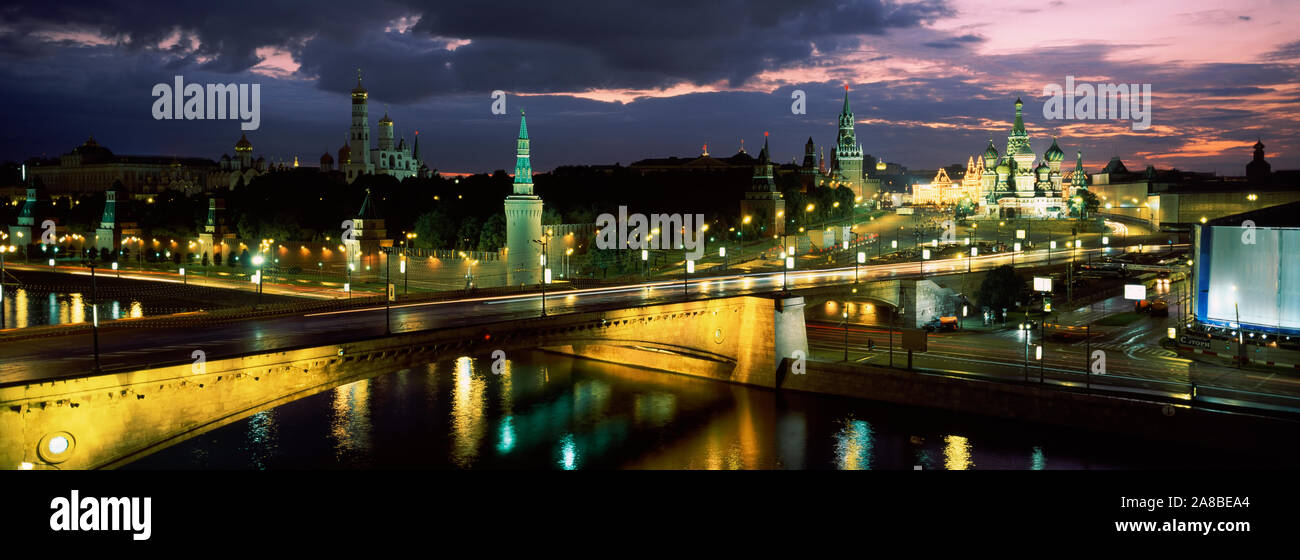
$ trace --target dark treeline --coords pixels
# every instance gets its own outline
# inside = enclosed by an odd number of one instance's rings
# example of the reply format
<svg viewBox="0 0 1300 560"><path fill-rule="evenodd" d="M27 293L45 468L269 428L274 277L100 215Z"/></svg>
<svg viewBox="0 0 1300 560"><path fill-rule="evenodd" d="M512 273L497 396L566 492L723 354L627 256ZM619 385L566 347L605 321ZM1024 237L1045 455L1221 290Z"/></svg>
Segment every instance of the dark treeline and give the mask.
<svg viewBox="0 0 1300 560"><path fill-rule="evenodd" d="M344 220L355 218L369 189L384 220L389 238L405 240L405 233L414 231L416 247L491 251L505 245L504 199L512 192L513 179L502 170L470 176L397 179L382 175L364 176L348 185L342 175L305 168L268 173L212 195L226 199L225 224L242 239L275 239L282 242L339 240ZM717 232L738 226L740 201L750 186L752 173L744 169L726 173L665 172L644 175L627 169L566 166L534 177L536 194L545 200L543 224L594 223L599 213L617 214L619 205L628 206L628 213L701 213ZM209 195L170 191L151 195L119 195L118 223L136 222L146 237L192 238L206 221ZM803 194L796 175L778 175L777 187L784 192L792 231L805 223L846 216L854 205L850 190L822 188ZM55 203L43 205L41 219L54 218L63 230L91 232L99 225L105 198L103 192L69 197L57 194ZM13 225L21 204L0 207L0 220ZM807 203L816 204L812 214L804 211Z"/></svg>

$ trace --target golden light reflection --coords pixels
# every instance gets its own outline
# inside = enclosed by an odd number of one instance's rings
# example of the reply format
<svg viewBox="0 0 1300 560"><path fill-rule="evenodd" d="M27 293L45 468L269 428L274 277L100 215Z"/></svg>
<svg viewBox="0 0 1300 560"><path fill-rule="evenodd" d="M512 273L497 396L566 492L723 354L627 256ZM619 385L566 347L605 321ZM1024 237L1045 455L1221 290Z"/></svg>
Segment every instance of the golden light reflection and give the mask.
<svg viewBox="0 0 1300 560"><path fill-rule="evenodd" d="M466 355L455 360L455 385L452 395L451 419L453 443L452 448L452 460L458 467L469 468L477 456L479 445L484 432L484 414L486 382L481 376L476 376L474 370L474 360Z"/></svg>
<svg viewBox="0 0 1300 560"><path fill-rule="evenodd" d="M128 316L132 318L136 318L143 317L143 307L141 302L136 301L131 302Z"/></svg>
<svg viewBox="0 0 1300 560"><path fill-rule="evenodd" d="M85 322L87 314L83 295L79 293L73 293L71 296L71 304L68 309L69 313L69 322L76 323Z"/></svg>
<svg viewBox="0 0 1300 560"><path fill-rule="evenodd" d="M22 328L29 326L28 305L29 307L28 292L24 289L18 289L15 294L14 305L15 327Z"/></svg>
<svg viewBox="0 0 1300 560"><path fill-rule="evenodd" d="M330 421L331 436L334 441L335 457L341 460L346 455L366 453L369 447L370 427L368 404L371 379L364 379L334 389L334 400L332 406L332 417Z"/></svg>
<svg viewBox="0 0 1300 560"><path fill-rule="evenodd" d="M967 438L961 436L949 435L944 438L946 445L944 450L945 468L949 470L966 470L975 467L971 457L971 445Z"/></svg>

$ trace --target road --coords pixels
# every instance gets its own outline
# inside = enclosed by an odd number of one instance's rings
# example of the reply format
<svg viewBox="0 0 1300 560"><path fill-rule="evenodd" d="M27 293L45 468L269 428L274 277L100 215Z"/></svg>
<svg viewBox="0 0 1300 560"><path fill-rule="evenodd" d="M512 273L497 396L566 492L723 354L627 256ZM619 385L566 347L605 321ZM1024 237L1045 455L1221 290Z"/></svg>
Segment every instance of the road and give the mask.
<svg viewBox="0 0 1300 560"><path fill-rule="evenodd" d="M1027 333L1014 326L1004 330L933 333L928 336L928 352L912 354L914 368L956 373L969 373L1006 380L1025 380L1075 386L1113 387L1162 395L1188 395L1194 382L1199 397L1238 405L1261 404L1300 409L1300 379L1279 373L1229 367L1215 361L1195 361L1158 345L1167 327L1175 324L1179 315L1177 303L1171 303L1169 318L1144 317L1128 325L1113 327L1095 327L1093 340L1043 341L1038 331ZM847 330L847 352L849 361L890 366L890 328L849 324ZM838 361L844 359L846 330L843 323L809 321L808 336L813 358ZM1117 297L1063 314L1070 321L1100 318L1105 308L1112 312L1132 309L1132 302ZM904 367L908 360L898 332L893 330L893 366ZM1092 352L1104 351L1104 375L1092 375ZM1036 346L1043 344L1043 359L1037 360Z"/></svg>
<svg viewBox="0 0 1300 560"><path fill-rule="evenodd" d="M386 314L383 304L356 310L282 317L195 329L155 328L142 327L105 330L99 334L100 364L105 370L154 363L190 361L194 350L202 350L208 358L311 344L331 344L385 333ZM403 332L514 320L540 315L541 303L538 293L393 305L391 312L391 332ZM91 373L94 364L89 333L0 343L0 384ZM688 287L691 297L716 297L777 292L783 285L793 289L852 283L855 275L854 266L829 269L692 277ZM549 293L546 299L547 311L552 314L613 307L632 307L683 299L683 281L675 280ZM1048 252L1041 250L1011 254L997 254L925 263L925 274L987 269L1009 263L1014 258L1018 266L1027 267L1045 263ZM858 272L862 281L918 275L922 262L860 266ZM1059 262L1064 256L1056 250L1052 262ZM1076 259L1088 251L1079 250Z"/></svg>

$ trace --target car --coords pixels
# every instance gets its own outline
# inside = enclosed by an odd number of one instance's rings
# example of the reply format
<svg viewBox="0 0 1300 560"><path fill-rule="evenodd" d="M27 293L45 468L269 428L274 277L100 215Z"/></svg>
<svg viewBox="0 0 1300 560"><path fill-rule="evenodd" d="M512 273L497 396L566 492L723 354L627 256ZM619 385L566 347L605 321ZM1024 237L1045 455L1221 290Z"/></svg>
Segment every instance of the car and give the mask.
<svg viewBox="0 0 1300 560"><path fill-rule="evenodd" d="M1158 298L1151 301L1150 308L1150 312L1152 316L1157 316L1166 317L1169 315L1168 306L1168 302L1164 299Z"/></svg>

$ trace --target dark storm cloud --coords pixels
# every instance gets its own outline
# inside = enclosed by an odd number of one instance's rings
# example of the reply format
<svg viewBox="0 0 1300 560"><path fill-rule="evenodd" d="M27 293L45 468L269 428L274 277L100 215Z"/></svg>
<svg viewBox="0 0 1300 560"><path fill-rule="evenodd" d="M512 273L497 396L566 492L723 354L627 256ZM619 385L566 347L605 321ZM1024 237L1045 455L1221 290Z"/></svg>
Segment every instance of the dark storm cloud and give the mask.
<svg viewBox="0 0 1300 560"><path fill-rule="evenodd" d="M116 40L127 49L155 48L162 41L181 36L170 51L180 57L168 65L175 70L204 59L200 69L233 74L258 64L257 48L268 45L291 52L306 74L318 76L321 89L341 92L351 88L356 67L364 67L389 101L402 102L448 93L478 93L496 90L542 92L585 90L595 88L656 88L687 82L740 84L758 72L807 60L814 50L833 52L858 46L855 36L911 27L953 13L941 0L899 4L879 0L790 2L786 0L749 0L641 2L573 1L552 4L527 0L480 2L367 2L361 10L356 3L326 0L304 8L272 3L197 8L184 2L146 6L135 2L17 2L0 11L0 22L19 35L50 30L87 30ZM416 24L405 34L382 32L399 19ZM472 41L454 50L444 50L446 38Z"/></svg>
<svg viewBox="0 0 1300 560"><path fill-rule="evenodd" d="M1294 41L1280 46L1276 49L1265 55L1265 60L1292 60L1300 58L1300 41Z"/></svg>

